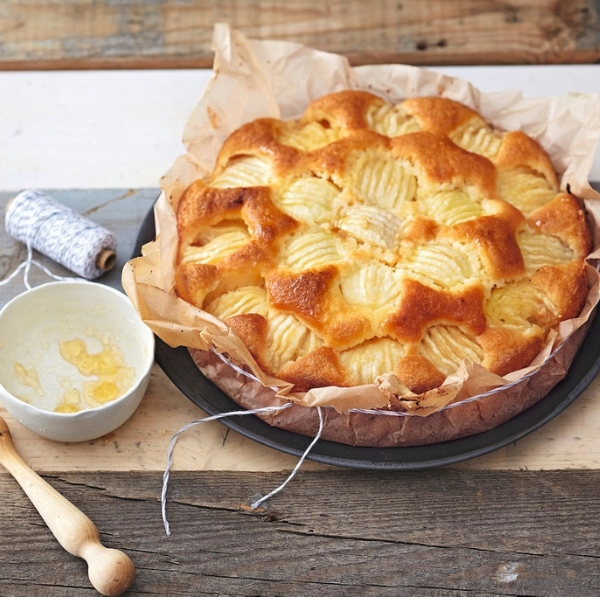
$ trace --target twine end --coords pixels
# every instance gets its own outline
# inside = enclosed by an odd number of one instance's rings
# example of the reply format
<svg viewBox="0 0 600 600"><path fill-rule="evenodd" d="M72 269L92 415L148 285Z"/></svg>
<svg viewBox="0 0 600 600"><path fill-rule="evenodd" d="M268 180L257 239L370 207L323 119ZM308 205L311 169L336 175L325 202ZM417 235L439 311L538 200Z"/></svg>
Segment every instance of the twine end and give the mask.
<svg viewBox="0 0 600 600"><path fill-rule="evenodd" d="M240 506L241 510L264 513L268 509L267 496L258 492L257 492L248 499L246 503L241 503Z"/></svg>

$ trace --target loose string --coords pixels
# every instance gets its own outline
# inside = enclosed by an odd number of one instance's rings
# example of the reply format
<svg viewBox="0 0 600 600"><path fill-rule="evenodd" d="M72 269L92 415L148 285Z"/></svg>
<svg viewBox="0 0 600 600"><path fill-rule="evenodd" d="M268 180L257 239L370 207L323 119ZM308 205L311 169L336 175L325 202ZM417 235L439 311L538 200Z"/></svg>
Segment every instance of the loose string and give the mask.
<svg viewBox="0 0 600 600"><path fill-rule="evenodd" d="M273 412L290 407L292 403L284 405L251 410L242 410L212 416L190 423L179 430L172 438L168 452L167 466L163 478L163 486L161 496L162 517L167 536L170 536L170 528L166 514L167 494L169 475L172 465L172 458L175 445L180 435L197 424L219 419L230 416L249 415L265 412ZM317 406L319 421L319 427L316 435L302 455L293 470L282 484L275 489L251 503L250 508L254 511L262 504L285 488L290 481L294 478L306 458L321 437L324 427L324 412L322 407ZM260 382L258 378L252 373L240 367L230 360L222 353L211 346L210 350L215 354L226 364L240 374L254 381ZM375 409L351 409L350 412L378 415L405 417L414 417L414 415L401 411L395 411ZM472 402L474 398L468 398L446 406L438 410L447 410L460 405ZM482 398L498 390L490 390L477 397ZM510 382L501 387L506 389L519 382ZM276 387L270 388L277 392Z"/></svg>
<svg viewBox="0 0 600 600"><path fill-rule="evenodd" d="M261 504L282 490L296 474L313 447L321 437L323 431L324 425L323 411L321 407L317 407L319 419L319 428L316 435L300 458L295 467L285 481L277 488L251 504L251 508L254 509L258 508Z"/></svg>
<svg viewBox="0 0 600 600"><path fill-rule="evenodd" d="M26 286L29 287L28 278L31 265L36 265L56 279L62 278L51 274L32 257L32 248L86 279L95 279L114 266L117 244L115 236L109 231L81 215L74 210L60 204L39 190L25 190L10 200L6 207L5 227L8 234L26 244L28 251L28 256L24 266Z"/></svg>
<svg viewBox="0 0 600 600"><path fill-rule="evenodd" d="M24 271L23 282L27 290L33 289L28 277L32 266L37 267L50 277L59 281L66 281L79 280L82 278L60 276L54 273L40 262L33 259L33 254L31 245L27 244L27 259L24 261L8 276L4 280L0 281L0 286L4 286L14 279L22 271Z"/></svg>
<svg viewBox="0 0 600 600"><path fill-rule="evenodd" d="M163 482L161 494L161 512L166 535L169 536L171 532L166 512L168 484L173 462L173 452L178 439L185 432L199 424L234 416L256 415L262 413L276 412L291 407L293 403L288 403L281 406L264 407L256 409L233 411L207 417L188 423L177 431L172 438L168 448L166 468L163 477ZM254 510L260 506L265 501L281 491L293 478L310 452L321 436L324 428L324 417L321 407L317 407L319 419L319 428L317 433L298 461L295 467L287 478L279 487L252 503L250 507Z"/></svg>

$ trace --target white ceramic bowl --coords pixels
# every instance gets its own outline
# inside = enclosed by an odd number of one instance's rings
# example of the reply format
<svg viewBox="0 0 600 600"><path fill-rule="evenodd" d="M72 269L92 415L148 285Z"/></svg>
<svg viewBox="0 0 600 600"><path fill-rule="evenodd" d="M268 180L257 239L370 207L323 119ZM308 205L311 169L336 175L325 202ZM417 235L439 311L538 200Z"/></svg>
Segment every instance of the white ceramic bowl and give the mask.
<svg viewBox="0 0 600 600"><path fill-rule="evenodd" d="M126 295L108 286L83 280L50 282L24 292L7 303L0 312L0 399L11 416L27 428L45 438L65 442L78 442L94 439L110 433L124 423L138 407L147 388L154 359L154 337L150 329L143 323ZM77 412L58 412L59 407Z"/></svg>

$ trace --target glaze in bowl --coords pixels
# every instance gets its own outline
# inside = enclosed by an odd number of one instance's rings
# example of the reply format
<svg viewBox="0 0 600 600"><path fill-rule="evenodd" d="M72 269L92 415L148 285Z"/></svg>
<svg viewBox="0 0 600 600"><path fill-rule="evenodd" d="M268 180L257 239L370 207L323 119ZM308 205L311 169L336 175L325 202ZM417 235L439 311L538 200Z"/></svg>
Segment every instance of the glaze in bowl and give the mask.
<svg viewBox="0 0 600 600"><path fill-rule="evenodd" d="M155 341L153 333L142 321L126 295L108 286L83 280L50 282L24 292L7 303L0 312L0 399L10 415L27 428L45 438L63 442L77 442L91 440L110 433L128 420L138 407L147 389L154 360Z"/></svg>

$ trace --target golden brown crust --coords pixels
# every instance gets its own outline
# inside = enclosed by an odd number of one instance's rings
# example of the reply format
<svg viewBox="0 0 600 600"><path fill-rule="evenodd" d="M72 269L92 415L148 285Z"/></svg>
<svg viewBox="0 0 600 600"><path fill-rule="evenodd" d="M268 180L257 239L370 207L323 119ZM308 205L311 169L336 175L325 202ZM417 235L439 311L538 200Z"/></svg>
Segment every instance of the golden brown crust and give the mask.
<svg viewBox="0 0 600 600"><path fill-rule="evenodd" d="M574 250L578 259L583 259L591 252L592 244L591 233L586 220L585 211L580 201L572 195L567 193L558 193L554 199L531 213L528 219L530 226L541 233L559 238L569 247Z"/></svg>
<svg viewBox="0 0 600 600"><path fill-rule="evenodd" d="M407 113L413 115L418 121L423 130L434 132L447 136L470 120L482 121L481 117L476 112L462 104L451 100L437 97L420 97L407 99L401 104Z"/></svg>
<svg viewBox="0 0 600 600"><path fill-rule="evenodd" d="M494 198L496 194L496 171L493 165L487 158L464 150L456 145L447 137L438 133L427 131L422 131L396 137L391 140L391 153L393 157L410 161L418 169L419 177L423 178L430 186L441 185L450 185L463 187L474 186L482 198Z"/></svg>
<svg viewBox="0 0 600 600"><path fill-rule="evenodd" d="M426 392L432 388L441 386L445 379L444 374L434 367L431 362L419 355L409 355L402 358L398 363L395 374L403 381L408 388L418 394Z"/></svg>
<svg viewBox="0 0 600 600"><path fill-rule="evenodd" d="M515 279L523 275L524 271L523 257L516 236L515 225L513 220L502 215L495 214L469 220L455 225L451 234L455 239L476 245L480 251L480 257L489 276L494 279L501 280L508 280Z"/></svg>
<svg viewBox="0 0 600 600"><path fill-rule="evenodd" d="M225 323L232 329L257 360L257 362L262 369L269 370L269 364L261 364L261 357L265 356L267 340L267 321L262 315L254 313L247 313L233 316L225 319Z"/></svg>
<svg viewBox="0 0 600 600"><path fill-rule="evenodd" d="M344 376L344 371L342 366L340 365L338 355L333 349L326 347L322 347L311 351L295 361L288 363L278 372L278 376L294 384L298 390L308 390L315 387L334 386L347 386L347 380Z"/></svg>
<svg viewBox="0 0 600 600"><path fill-rule="evenodd" d="M543 347L544 341L539 328L532 327L526 332L518 331L508 328L490 326L476 339L482 347L486 357L482 364L492 372L501 375L515 371L530 364Z"/></svg>
<svg viewBox="0 0 600 600"><path fill-rule="evenodd" d="M576 318L580 313L584 305L588 291L588 283L584 265L577 260L563 265L541 267L532 277L532 282L541 289L548 299L553 310L546 309L547 319L539 319L540 326L547 328L556 328L561 321Z"/></svg>
<svg viewBox="0 0 600 600"><path fill-rule="evenodd" d="M394 106L367 92L345 91L318 98L296 122L261 118L238 129L224 143L211 176L188 187L177 208L179 245L175 283L177 295L222 319L241 339L264 371L294 384L294 392L325 386L352 386L374 382L377 376L392 372L412 391L420 394L437 387L467 359L501 376L529 365L543 346L550 331L580 313L588 291L584 260L592 245L583 205L570 194L558 191L558 179L547 154L536 141L521 132L500 132L469 107L443 98L412 98Z"/></svg>
<svg viewBox="0 0 600 600"><path fill-rule="evenodd" d="M271 200L269 188L264 187L215 189L198 182L188 188L179 203L177 213L179 239L178 266L175 275L175 289L180 298L200 307L213 291L220 295L238 287L250 285L260 285L267 269L274 264L282 235L296 228L297 224L293 218L277 209ZM202 235L213 227L228 221L239 221L248 234L248 242L236 251L225 256L215 264L185 260L185 252L207 244Z"/></svg>
<svg viewBox="0 0 600 600"><path fill-rule="evenodd" d="M496 161L496 167L501 170L512 169L525 166L532 170L541 174L552 184L554 188L558 189L558 181L555 170L547 154L536 140L519 131L514 131L505 133Z"/></svg>
<svg viewBox="0 0 600 600"><path fill-rule="evenodd" d="M484 293L480 285L465 288L455 292L433 288L411 279L407 279L401 292L396 309L386 320L384 326L384 331L399 341L407 343L416 343L422 339L427 329L433 325L443 323L449 325L459 325L465 328L471 334L476 335L482 332L486 325L486 318L484 312Z"/></svg>
<svg viewBox="0 0 600 600"><path fill-rule="evenodd" d="M277 142L277 132L281 123L273 119L258 119L239 128L225 141L218 156L215 170L213 175L217 175L226 168L229 162L236 156L251 155L257 155L264 156L271 160L274 168L279 173L283 173L287 170L291 169L303 159L302 154L295 149Z"/></svg>
<svg viewBox="0 0 600 600"><path fill-rule="evenodd" d="M330 178L334 181L343 179L351 168L348 164L349 158L368 149L374 152L387 153L390 147L390 139L371 131L362 129L355 131L352 136L334 141L324 147L313 150L307 153L306 162L309 169L318 176L325 178Z"/></svg>
<svg viewBox="0 0 600 600"><path fill-rule="evenodd" d="M326 128L336 126L351 130L364 129L367 125L366 115L368 108L374 104L383 104L382 100L369 92L345 90L337 93L325 95L312 102L305 112L300 122L304 124L318 122Z"/></svg>
<svg viewBox="0 0 600 600"><path fill-rule="evenodd" d="M373 335L369 320L349 307L339 292L337 270L330 266L323 269L307 271L297 274L276 272L266 283L271 306L284 312L295 315L299 320L321 336L328 346L341 350L361 342Z"/></svg>

